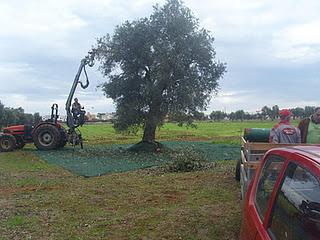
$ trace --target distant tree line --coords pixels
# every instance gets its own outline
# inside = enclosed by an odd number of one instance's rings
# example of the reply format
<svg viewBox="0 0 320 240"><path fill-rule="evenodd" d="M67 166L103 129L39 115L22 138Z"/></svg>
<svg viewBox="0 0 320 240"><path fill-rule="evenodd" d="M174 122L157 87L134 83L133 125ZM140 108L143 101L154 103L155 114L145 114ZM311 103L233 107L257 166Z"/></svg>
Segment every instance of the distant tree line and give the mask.
<svg viewBox="0 0 320 240"><path fill-rule="evenodd" d="M205 120L221 121L226 119L227 120L235 121L252 120L266 120L268 119L273 120L278 118L279 108L277 105L271 107L265 106L255 113L249 113L242 110L238 110L234 112L228 113L219 110L213 111L208 115L202 112L195 111L192 116L192 120L200 121ZM33 114L29 113L25 113L23 108L20 107L18 108L5 107L3 103L2 104L0 100L0 128L7 126L22 124L37 124L42 118L38 112ZM316 106L305 106L304 108L300 107L293 108L289 109L292 113L294 119L298 118L299 119L310 116L314 113ZM169 115L167 121L180 122L180 118L185 117L182 115Z"/></svg>
<svg viewBox="0 0 320 240"><path fill-rule="evenodd" d="M0 128L12 125L25 124L34 124L38 123L41 119L41 117L39 113L29 114L31 113L25 113L23 108L20 107L18 108L5 107L3 103L0 100Z"/></svg>
<svg viewBox="0 0 320 240"><path fill-rule="evenodd" d="M244 112L244 110L238 110L234 112L228 113L226 113L222 111L212 111L207 118L216 121L220 121L226 119L233 121L236 120L265 120L269 119L273 120L278 118L279 116L279 108L277 104L272 107L265 106L260 110L255 113L252 113ZM304 108L298 107L289 109L292 113L294 119L299 118L299 119L310 116L314 113L316 107L314 106L305 106Z"/></svg>

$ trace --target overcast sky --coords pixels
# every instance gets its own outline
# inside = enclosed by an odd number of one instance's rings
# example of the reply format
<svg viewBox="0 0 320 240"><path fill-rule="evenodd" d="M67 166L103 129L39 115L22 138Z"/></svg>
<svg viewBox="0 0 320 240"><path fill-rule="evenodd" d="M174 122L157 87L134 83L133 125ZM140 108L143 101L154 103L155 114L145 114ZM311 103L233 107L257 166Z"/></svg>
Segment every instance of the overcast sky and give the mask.
<svg viewBox="0 0 320 240"><path fill-rule="evenodd" d="M265 105L271 106L278 104L280 108L313 105L320 105L318 93L320 73L320 14L320 0L312 0L185 0L184 2L200 21L200 26L210 30L215 39L215 46L218 60L227 63L227 72L221 81L219 94L212 99L208 111L221 110L229 112L240 109L250 112L260 109ZM150 15L155 3L164 4L163 0L85 0L0 0L0 101L11 107L22 107L28 112L38 112L48 115L52 103L57 102L60 107L61 115L63 115L65 102L81 60L95 43L97 38L107 33L112 34L115 27L127 20L133 20ZM115 110L112 100L105 97L97 86L107 80L97 70L97 63L95 67L87 69L90 81L90 88L81 91L79 86L76 94L88 112L110 112Z"/></svg>

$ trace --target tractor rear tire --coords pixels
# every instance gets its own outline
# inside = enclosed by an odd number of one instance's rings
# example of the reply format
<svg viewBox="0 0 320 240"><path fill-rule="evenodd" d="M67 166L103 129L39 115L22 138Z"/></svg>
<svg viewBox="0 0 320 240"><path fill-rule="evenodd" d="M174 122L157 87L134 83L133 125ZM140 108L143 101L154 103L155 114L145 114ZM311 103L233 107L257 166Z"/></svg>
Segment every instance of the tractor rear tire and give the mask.
<svg viewBox="0 0 320 240"><path fill-rule="evenodd" d="M4 134L0 136L0 152L6 152L13 151L15 149L16 145L16 141L15 137L9 134Z"/></svg>
<svg viewBox="0 0 320 240"><path fill-rule="evenodd" d="M58 148L61 138L61 134L59 130L56 126L49 124L42 124L34 130L33 137L34 143L36 147L40 150L52 150Z"/></svg>

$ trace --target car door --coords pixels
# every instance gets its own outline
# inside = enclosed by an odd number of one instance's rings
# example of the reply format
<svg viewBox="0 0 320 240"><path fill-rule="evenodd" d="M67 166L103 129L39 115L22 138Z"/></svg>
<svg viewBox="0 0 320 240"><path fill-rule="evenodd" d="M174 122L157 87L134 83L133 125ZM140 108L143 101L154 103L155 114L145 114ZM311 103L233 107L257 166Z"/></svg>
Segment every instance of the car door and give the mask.
<svg viewBox="0 0 320 240"><path fill-rule="evenodd" d="M276 184L285 162L285 158L278 155L270 154L265 157L264 163L262 168L260 172L256 173L260 175L258 179L255 178L253 184L251 191L247 195L245 200L245 204L241 234L241 239L256 239L256 237L267 235L266 231L263 225L265 220L265 217L268 211L269 202L272 196L274 188ZM269 239L267 238L261 238L264 239Z"/></svg>
<svg viewBox="0 0 320 240"><path fill-rule="evenodd" d="M278 239L291 240L313 240L320 239L320 168L319 164L309 159L297 156L288 163L274 200L272 208L270 209L269 218L266 222L267 233L272 240Z"/></svg>

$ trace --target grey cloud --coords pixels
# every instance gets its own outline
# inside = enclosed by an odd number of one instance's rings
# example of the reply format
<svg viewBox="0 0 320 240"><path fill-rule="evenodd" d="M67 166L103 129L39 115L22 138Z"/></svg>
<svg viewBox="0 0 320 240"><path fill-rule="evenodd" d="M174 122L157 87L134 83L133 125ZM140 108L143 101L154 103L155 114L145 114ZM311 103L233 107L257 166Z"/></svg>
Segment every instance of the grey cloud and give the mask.
<svg viewBox="0 0 320 240"><path fill-rule="evenodd" d="M242 1L238 3L231 1L205 1L201 4L193 0L187 0L186 3L193 11L205 28L211 30L215 38L215 44L218 60L226 62L228 71L220 82L222 96L214 97L209 109L224 107L229 110L243 109L253 111L265 105L276 104L286 106L293 104L319 102L317 95L319 76L317 57L312 63L308 63L302 58L295 62L288 58L280 58L276 56L287 43L282 40L287 39L286 30L292 26L320 20L318 13L320 3L316 1L311 1L306 5L304 1L299 0L293 5L292 1ZM18 107L18 103L28 111L35 111L46 112L54 100L63 106L78 68L80 61L98 38L108 33L112 34L115 26L128 19L132 20L149 15L156 0L120 1L113 2L106 0L80 1L76 0L65 1L59 0L50 3L49 7L32 0L24 1L26 11L31 15L38 14L38 18L48 22L49 29L43 29L31 25L29 33L14 33L15 29L20 29L19 24L13 23L1 33L0 44L0 100L5 101L6 105ZM79 88L77 93L83 103L89 106L94 112L103 110L113 111L114 107L111 100L104 97L100 89L96 89L98 85L106 81L97 70L97 65L87 71L90 79L90 87L83 91ZM308 40L302 47L308 46L314 55L319 53L319 43L308 44ZM62 16L67 21L57 21L58 26L51 28L55 15L62 11ZM2 70L9 64L16 65L16 71L6 72ZM32 12L36 5L41 5L42 13ZM15 6L16 2L7 2L6 4L19 11ZM236 99L227 99L225 93L235 93L229 97ZM45 11L51 11L49 18ZM27 66L22 71L19 67ZM15 20L10 14L9 19Z"/></svg>

